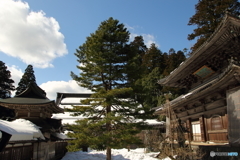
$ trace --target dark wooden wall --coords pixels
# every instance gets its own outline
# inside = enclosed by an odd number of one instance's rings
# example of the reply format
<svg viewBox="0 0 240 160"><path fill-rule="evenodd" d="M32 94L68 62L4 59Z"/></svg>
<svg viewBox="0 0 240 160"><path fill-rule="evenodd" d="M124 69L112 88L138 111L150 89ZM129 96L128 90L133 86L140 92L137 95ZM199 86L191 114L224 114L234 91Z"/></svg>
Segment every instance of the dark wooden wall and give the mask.
<svg viewBox="0 0 240 160"><path fill-rule="evenodd" d="M227 116L226 114L222 116L220 115L215 115L211 117L207 118L206 119L206 131L207 141L218 142L228 142L228 134L227 130L228 126L228 121Z"/></svg>

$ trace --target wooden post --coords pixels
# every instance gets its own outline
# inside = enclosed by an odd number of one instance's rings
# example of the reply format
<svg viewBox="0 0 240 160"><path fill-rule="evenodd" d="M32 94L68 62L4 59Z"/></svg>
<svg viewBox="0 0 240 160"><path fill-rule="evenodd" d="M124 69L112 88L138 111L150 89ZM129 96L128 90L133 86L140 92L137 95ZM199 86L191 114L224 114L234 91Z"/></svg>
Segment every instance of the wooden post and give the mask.
<svg viewBox="0 0 240 160"><path fill-rule="evenodd" d="M192 131L191 118L190 118L186 121L187 125L188 129L189 127L189 131L188 136L189 142L192 141Z"/></svg>
<svg viewBox="0 0 240 160"><path fill-rule="evenodd" d="M205 127L204 116L202 115L199 119L200 123L201 133L201 141L204 142L206 141L206 132Z"/></svg>

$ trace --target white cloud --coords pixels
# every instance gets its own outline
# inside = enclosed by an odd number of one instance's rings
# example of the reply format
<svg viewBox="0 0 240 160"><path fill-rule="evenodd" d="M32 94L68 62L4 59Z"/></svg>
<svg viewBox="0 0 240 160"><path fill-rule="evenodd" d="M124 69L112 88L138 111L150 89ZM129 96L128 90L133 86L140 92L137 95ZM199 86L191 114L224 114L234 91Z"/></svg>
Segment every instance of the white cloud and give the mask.
<svg viewBox="0 0 240 160"><path fill-rule="evenodd" d="M130 33L130 41L133 41L136 36L142 36L144 40L145 45L149 48L153 42L154 44L155 42L156 46L160 47L158 46L160 45L156 42L155 37L154 35L148 34L142 34Z"/></svg>
<svg viewBox="0 0 240 160"><path fill-rule="evenodd" d="M135 30L135 27L133 27L127 24L125 24L125 27L129 30Z"/></svg>
<svg viewBox="0 0 240 160"><path fill-rule="evenodd" d="M70 93L91 93L91 91L81 87L73 80L68 80L70 81L49 81L40 85L40 89L41 87L47 93L47 97L52 100L55 100L56 98L56 94L57 92Z"/></svg>
<svg viewBox="0 0 240 160"><path fill-rule="evenodd" d="M159 46L155 40L155 37L153 35L149 34L144 34L142 35L146 46L149 47L150 47L152 43L155 43L157 47L158 46Z"/></svg>
<svg viewBox="0 0 240 160"><path fill-rule="evenodd" d="M11 66L7 66L7 68L11 73L11 79L14 80L14 85L16 89L17 87L19 82L22 77L23 73L24 74L20 68L17 66L13 65ZM12 96L14 96L16 91L17 90L11 92Z"/></svg>
<svg viewBox="0 0 240 160"><path fill-rule="evenodd" d="M37 67L41 68L52 67L51 61L56 58L67 54L66 44L64 42L64 38L63 34L59 30L60 28L58 23L55 19L51 17L47 17L43 11L36 12L30 11L30 6L26 3L21 1L7 0L0 0L0 22L1 26L0 31L0 51L10 56L18 58L27 64L31 64Z"/></svg>
<svg viewBox="0 0 240 160"><path fill-rule="evenodd" d="M14 80L14 86L17 87L19 82L22 77L23 73L24 74L20 68L17 66L13 65L11 66L7 66L8 69L11 73L11 79Z"/></svg>
<svg viewBox="0 0 240 160"><path fill-rule="evenodd" d="M42 83L39 87L43 89L47 94L47 97L52 100L55 100L56 98L57 92L70 93L91 93L91 91L79 86L74 80L70 80L68 81L49 81L45 83ZM7 68L11 73L11 79L13 79L15 83L14 84L15 87L17 87L20 80L22 78L23 72L18 66L13 65L11 66L7 66ZM75 99L72 98L68 99L72 102L78 103L79 101L79 99ZM11 95L15 95L15 91L11 93L13 94ZM70 101L65 101L68 102Z"/></svg>

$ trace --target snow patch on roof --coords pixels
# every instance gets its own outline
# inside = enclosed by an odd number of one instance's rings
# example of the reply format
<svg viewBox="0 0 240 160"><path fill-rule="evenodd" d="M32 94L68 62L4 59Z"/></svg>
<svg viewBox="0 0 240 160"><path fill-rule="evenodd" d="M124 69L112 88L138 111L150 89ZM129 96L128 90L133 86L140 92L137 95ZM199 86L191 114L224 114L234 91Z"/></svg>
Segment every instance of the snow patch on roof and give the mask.
<svg viewBox="0 0 240 160"><path fill-rule="evenodd" d="M184 95L180 98L186 98L192 94L192 92L189 93Z"/></svg>
<svg viewBox="0 0 240 160"><path fill-rule="evenodd" d="M64 140L71 139L73 138L68 137L67 134L68 132L72 132L70 131L64 131L64 133L53 133L53 135L59 138Z"/></svg>
<svg viewBox="0 0 240 160"><path fill-rule="evenodd" d="M50 118L57 119L62 119L62 124L74 124L76 120L80 120L85 118L87 118L80 115L81 116L74 116L70 115L74 113L69 112L63 112L65 113L53 114L54 115Z"/></svg>
<svg viewBox="0 0 240 160"><path fill-rule="evenodd" d="M160 107L155 110L157 111L163 110L163 107Z"/></svg>
<svg viewBox="0 0 240 160"><path fill-rule="evenodd" d="M145 120L145 122L146 123L150 125L163 125L166 123L163 121L158 121L155 119L149 119Z"/></svg>
<svg viewBox="0 0 240 160"><path fill-rule="evenodd" d="M30 140L37 140L37 138L43 139L43 140L45 139L43 135L38 126L37 126L31 122L27 120L23 119L18 119L11 122L2 120L0 120L0 130L8 133L12 135L10 141Z"/></svg>

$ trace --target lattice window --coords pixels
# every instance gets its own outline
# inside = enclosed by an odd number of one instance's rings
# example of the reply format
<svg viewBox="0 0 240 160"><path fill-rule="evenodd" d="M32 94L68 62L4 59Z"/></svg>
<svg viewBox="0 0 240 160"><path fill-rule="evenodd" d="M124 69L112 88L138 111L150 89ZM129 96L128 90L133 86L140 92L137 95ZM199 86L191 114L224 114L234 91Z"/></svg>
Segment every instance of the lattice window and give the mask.
<svg viewBox="0 0 240 160"><path fill-rule="evenodd" d="M192 129L193 141L201 141L201 131L200 122L198 121L194 122L192 122Z"/></svg>

